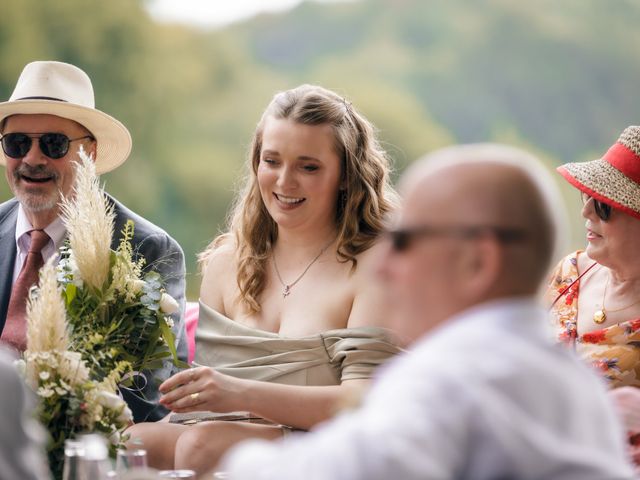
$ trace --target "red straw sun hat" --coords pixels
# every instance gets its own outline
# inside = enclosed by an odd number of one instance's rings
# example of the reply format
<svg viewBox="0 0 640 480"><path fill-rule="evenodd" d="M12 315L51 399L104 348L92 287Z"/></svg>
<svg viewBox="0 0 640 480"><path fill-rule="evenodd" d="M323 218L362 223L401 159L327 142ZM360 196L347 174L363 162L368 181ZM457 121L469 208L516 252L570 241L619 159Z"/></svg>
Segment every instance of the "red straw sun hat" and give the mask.
<svg viewBox="0 0 640 480"><path fill-rule="evenodd" d="M629 126L622 133L618 140L604 155L601 159L585 162L564 164L557 169L560 174L576 188L594 198L634 217L640 218L640 126Z"/></svg>

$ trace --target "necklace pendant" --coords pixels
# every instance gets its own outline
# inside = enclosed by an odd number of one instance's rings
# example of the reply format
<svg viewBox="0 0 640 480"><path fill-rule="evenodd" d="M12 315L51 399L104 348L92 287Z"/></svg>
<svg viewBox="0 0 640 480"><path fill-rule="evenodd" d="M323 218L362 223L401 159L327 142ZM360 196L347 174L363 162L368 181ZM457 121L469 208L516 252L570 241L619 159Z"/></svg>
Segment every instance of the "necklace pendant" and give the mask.
<svg viewBox="0 0 640 480"><path fill-rule="evenodd" d="M601 324L605 322L606 318L606 313L604 309L602 309L596 311L593 316L593 321L597 324Z"/></svg>
<svg viewBox="0 0 640 480"><path fill-rule="evenodd" d="M289 285L285 285L282 294L283 298L286 298L290 293L290 287Z"/></svg>

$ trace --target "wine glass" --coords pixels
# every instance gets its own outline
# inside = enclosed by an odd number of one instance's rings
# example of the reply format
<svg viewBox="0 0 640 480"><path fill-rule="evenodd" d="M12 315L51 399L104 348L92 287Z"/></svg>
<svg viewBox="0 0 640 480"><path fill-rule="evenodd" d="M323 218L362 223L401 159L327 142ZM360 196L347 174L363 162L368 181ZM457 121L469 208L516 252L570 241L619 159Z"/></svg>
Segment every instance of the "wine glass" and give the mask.
<svg viewBox="0 0 640 480"><path fill-rule="evenodd" d="M63 469L63 480L81 480L84 476L83 466L84 456L84 446L83 441L67 439L64 444L64 451L65 455Z"/></svg>
<svg viewBox="0 0 640 480"><path fill-rule="evenodd" d="M139 470L146 470L148 466L147 459L147 454L146 450L140 448L128 449L120 449L117 451L116 464L116 472L120 474L134 469Z"/></svg>
<svg viewBox="0 0 640 480"><path fill-rule="evenodd" d="M159 478L174 479L195 479L196 477L195 471L191 470L163 470L158 473Z"/></svg>

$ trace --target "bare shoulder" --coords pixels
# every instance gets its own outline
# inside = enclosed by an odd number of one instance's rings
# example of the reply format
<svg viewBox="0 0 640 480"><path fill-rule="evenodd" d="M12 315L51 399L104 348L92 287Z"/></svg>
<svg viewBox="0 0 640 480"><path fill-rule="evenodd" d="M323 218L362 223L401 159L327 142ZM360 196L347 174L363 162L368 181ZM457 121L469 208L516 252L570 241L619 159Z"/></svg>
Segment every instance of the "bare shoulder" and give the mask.
<svg viewBox="0 0 640 480"><path fill-rule="evenodd" d="M356 274L359 275L368 275L372 273L371 270L377 268L377 263L384 248L381 242L379 240L369 248L356 256L357 263Z"/></svg>
<svg viewBox="0 0 640 480"><path fill-rule="evenodd" d="M225 315L224 300L227 296L230 285L234 284L236 276L235 245L231 239L225 239L213 250L209 254L203 269L203 275L200 292L200 299L206 304L215 310Z"/></svg>
<svg viewBox="0 0 640 480"><path fill-rule="evenodd" d="M348 322L348 327L371 326L384 326L386 315L386 306L384 294L384 290L380 282L377 271L384 247L379 241L371 247L357 256L357 267L353 276L354 294L353 304Z"/></svg>
<svg viewBox="0 0 640 480"><path fill-rule="evenodd" d="M586 251L582 251L577 254L577 267L578 273L582 273L586 271L590 267L594 264L594 260L589 257Z"/></svg>

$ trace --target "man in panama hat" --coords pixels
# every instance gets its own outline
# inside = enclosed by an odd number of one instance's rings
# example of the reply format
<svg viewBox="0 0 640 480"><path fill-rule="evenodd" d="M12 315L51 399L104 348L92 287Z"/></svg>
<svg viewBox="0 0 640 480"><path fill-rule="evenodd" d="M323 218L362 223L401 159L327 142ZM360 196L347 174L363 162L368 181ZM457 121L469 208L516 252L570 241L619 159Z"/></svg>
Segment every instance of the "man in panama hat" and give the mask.
<svg viewBox="0 0 640 480"><path fill-rule="evenodd" d="M19 350L26 348L25 293L36 278L39 266L56 252L64 241L66 233L60 214L59 202L62 196L71 196L74 178L74 166L80 146L93 157L99 174L113 170L126 160L131 150L132 140L126 127L116 119L95 108L93 87L86 73L73 65L51 61L36 61L26 65L9 100L0 104L0 141L3 153L0 157L0 163L6 167L6 179L15 197L0 205L0 341ZM119 244L118 234L129 219L136 223L132 249L165 278L167 291L179 302L180 309L174 316L177 349L180 358L186 361L187 353L183 321L185 273L183 252L177 242L161 229L128 209L110 196L116 216L112 249ZM156 420L168 413L157 404L158 393L154 382L148 381L141 393L126 389L123 394L133 413L135 421ZM168 361L163 368L152 375L157 378L168 378L173 372Z"/></svg>

